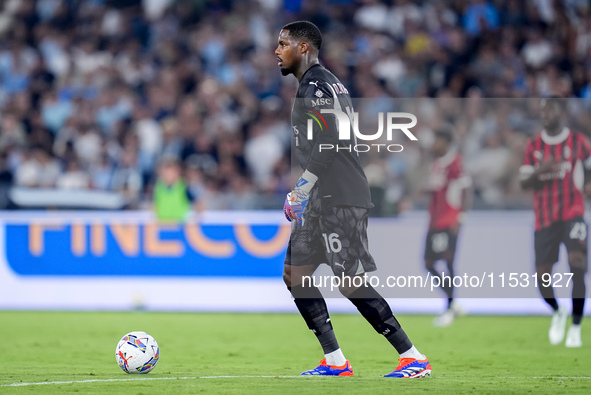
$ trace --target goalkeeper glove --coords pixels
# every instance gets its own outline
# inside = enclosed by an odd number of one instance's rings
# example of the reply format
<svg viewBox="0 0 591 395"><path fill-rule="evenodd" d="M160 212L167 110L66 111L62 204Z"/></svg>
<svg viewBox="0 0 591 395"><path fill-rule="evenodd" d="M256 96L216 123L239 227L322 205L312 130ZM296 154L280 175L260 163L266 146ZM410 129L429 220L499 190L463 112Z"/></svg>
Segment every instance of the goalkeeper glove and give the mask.
<svg viewBox="0 0 591 395"><path fill-rule="evenodd" d="M291 207L290 202L291 193L288 193L285 200L284 205L284 209L283 207L284 214L287 220L291 222L292 220L292 216L294 216L294 213Z"/></svg>
<svg viewBox="0 0 591 395"><path fill-rule="evenodd" d="M303 214L310 197L310 193L315 184L318 179L318 177L312 173L306 170L297 182L295 188L288 195L287 202L289 205L289 215L291 219L295 219L299 225L303 225Z"/></svg>

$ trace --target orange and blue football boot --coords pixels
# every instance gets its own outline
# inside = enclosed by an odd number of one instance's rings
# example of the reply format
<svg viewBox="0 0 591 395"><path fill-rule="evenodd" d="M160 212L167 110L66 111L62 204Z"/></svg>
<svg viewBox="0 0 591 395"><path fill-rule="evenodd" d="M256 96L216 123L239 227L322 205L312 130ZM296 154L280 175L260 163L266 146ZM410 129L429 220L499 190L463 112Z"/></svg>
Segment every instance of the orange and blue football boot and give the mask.
<svg viewBox="0 0 591 395"><path fill-rule="evenodd" d="M406 378L418 378L423 377L430 376L432 368L426 356L424 360L420 360L413 358L399 358L399 365L395 370L388 374L383 377Z"/></svg>
<svg viewBox="0 0 591 395"><path fill-rule="evenodd" d="M305 371L300 375L305 376L353 376L353 371L350 362L347 360L345 364L341 366L328 365L325 358L319 362L319 366L311 370Z"/></svg>

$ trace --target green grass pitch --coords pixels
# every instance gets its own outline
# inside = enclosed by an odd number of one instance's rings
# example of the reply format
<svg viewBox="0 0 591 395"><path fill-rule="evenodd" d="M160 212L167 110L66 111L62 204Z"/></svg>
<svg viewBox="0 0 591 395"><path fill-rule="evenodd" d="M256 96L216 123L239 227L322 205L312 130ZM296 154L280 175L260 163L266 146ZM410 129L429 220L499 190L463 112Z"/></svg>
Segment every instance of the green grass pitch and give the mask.
<svg viewBox="0 0 591 395"><path fill-rule="evenodd" d="M333 315L333 323L342 348L352 363L356 377L295 377L303 370L312 368L323 355L312 333L297 314L229 314L102 312L0 312L0 393L73 393L178 394L191 393L270 394L435 393L591 393L591 327L583 322L583 349L568 349L563 346L550 346L547 339L549 317L470 316L460 318L452 327L440 329L431 327L432 316L400 316L399 320L417 347L429 357L434 371L431 379L399 380L379 377L395 368L397 355L387 342L358 315ZM156 369L147 375L125 375L116 364L114 350L120 337L131 330L143 330L153 335L160 345L161 357ZM7 386L16 383L56 382L77 381L73 383L52 383L41 385Z"/></svg>

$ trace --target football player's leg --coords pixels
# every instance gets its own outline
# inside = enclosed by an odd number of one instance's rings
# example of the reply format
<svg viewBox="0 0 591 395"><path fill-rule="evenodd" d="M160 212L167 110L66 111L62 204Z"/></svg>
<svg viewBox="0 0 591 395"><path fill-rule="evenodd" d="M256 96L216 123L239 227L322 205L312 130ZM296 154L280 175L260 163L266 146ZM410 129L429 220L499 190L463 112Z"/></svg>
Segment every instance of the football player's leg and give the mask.
<svg viewBox="0 0 591 395"><path fill-rule="evenodd" d="M549 227L535 232L534 237L536 274L539 287L539 291L542 297L556 314L559 309L551 282L542 280L552 275L553 264L558 261L559 253L559 248L562 236L561 232L556 223Z"/></svg>
<svg viewBox="0 0 591 395"><path fill-rule="evenodd" d="M352 370L340 348L333 329L326 303L319 289L313 285L309 279L317 268L318 264L297 266L285 264L283 276L284 280L293 297L297 308L308 327L316 336L322 348L325 357L318 368L302 373L308 375L352 375ZM346 365L343 369L333 369L336 367L341 367Z"/></svg>
<svg viewBox="0 0 591 395"><path fill-rule="evenodd" d="M582 347L581 332L581 323L584 309L586 290L585 277L587 270L587 226L582 217L578 217L569 221L564 228L563 240L568 252L568 258L571 274L572 272L572 324L567 333L565 345L568 347Z"/></svg>
<svg viewBox="0 0 591 395"><path fill-rule="evenodd" d="M552 308L554 312L558 311L559 307L555 297L554 290L550 282L543 280L548 278L552 275L552 271L554 263L546 263L537 265L536 270L536 274L539 287L539 291L542 297L547 304Z"/></svg>
<svg viewBox="0 0 591 395"><path fill-rule="evenodd" d="M572 279L573 286L572 291L572 304L573 324L578 325L581 323L584 307L586 291L585 277L588 265L587 248L587 225L581 216L569 221L564 230L564 243L568 252L568 259L571 272L573 274Z"/></svg>
<svg viewBox="0 0 591 395"><path fill-rule="evenodd" d="M561 343L564 337L566 328L566 323L568 315L566 308L559 306L555 298L553 289L550 283L552 283L546 280L551 276L553 264L537 265L536 271L540 293L547 304L551 306L553 310L551 324L548 332L549 340L552 345L556 345Z"/></svg>
<svg viewBox="0 0 591 395"><path fill-rule="evenodd" d="M437 260L432 258L425 258L424 264L426 269L432 276L440 279L439 284L443 284L442 277L441 273L435 268L435 263L436 265ZM440 285L440 286L445 293L445 289L443 285ZM446 294L447 296L447 291Z"/></svg>
<svg viewBox="0 0 591 395"><path fill-rule="evenodd" d="M553 310L551 324L548 331L549 342L553 345L560 344L564 338L568 313L566 309L558 304L554 292L551 282L546 280L552 275L553 264L558 261L559 253L559 247L562 240L562 227L561 223L554 223L549 227L536 232L534 237L535 241L535 249L536 271L538 282L539 290L544 300Z"/></svg>
<svg viewBox="0 0 591 395"><path fill-rule="evenodd" d="M444 252L444 260L447 266L447 271L449 272L449 276L453 279L455 275L454 266L457 242L458 235L457 234L457 230L449 229L449 243L448 250ZM448 313L455 318L466 314L466 311L461 304L454 300L454 289L453 280L443 285L445 285L444 289L446 292L448 299Z"/></svg>
<svg viewBox="0 0 591 395"><path fill-rule="evenodd" d="M295 304L308 327L317 337L325 354L330 354L339 348L332 326L325 301L319 289L303 278L310 278L316 269L318 265L308 265L300 266L284 265L284 280L294 299Z"/></svg>
<svg viewBox="0 0 591 395"><path fill-rule="evenodd" d="M433 320L434 327L446 327L451 325L457 317L466 314L465 310L458 302L453 300L454 288L452 279L454 278L453 255L453 250L448 250L443 256L446 267L445 272L445 281L441 275L440 278L440 286L445 293L447 298L447 310Z"/></svg>
<svg viewBox="0 0 591 395"><path fill-rule="evenodd" d="M317 368L301 374L320 375L340 375L345 376L353 374L350 364L346 360L338 344L331 322L325 301L320 291L311 280L311 276L320 264L326 262L326 255L320 232L320 200L314 197L318 190L313 190L311 197L304 214L305 220L301 225L292 225L292 230L284 267L284 280L294 299L295 304L310 330L315 334L323 350L325 357Z"/></svg>
<svg viewBox="0 0 591 395"><path fill-rule="evenodd" d="M393 314L391 308L382 296L369 284L364 284L363 286L356 288L352 286L340 288L341 293L349 299L355 306L361 314L376 331L384 336L401 355L407 352L413 347L412 343Z"/></svg>
<svg viewBox="0 0 591 395"><path fill-rule="evenodd" d="M453 301L453 294L454 292L453 281L449 281L451 282L446 282L442 287L448 299L448 308L450 307ZM445 263L447 267L447 271L452 279L454 278L453 257L452 259L448 259L444 260Z"/></svg>
<svg viewBox="0 0 591 395"><path fill-rule="evenodd" d="M375 263L368 249L367 230L368 210L354 207L335 207L324 215L320 223L322 232L327 236L325 241L327 253L328 260L335 275L351 279L351 281L341 281L340 292L353 303L361 314L376 331L384 336L399 353L402 361L396 371L392 372L391 377L418 377L430 374L431 367L425 356L416 349L393 314L391 308L385 300L372 286L361 281L352 280L356 276L361 276L365 273L376 270ZM356 284L362 284L359 288Z"/></svg>
<svg viewBox="0 0 591 395"><path fill-rule="evenodd" d="M433 320L434 327L446 327L452 324L456 316L456 314L452 308L453 296L453 255L450 249L450 243L449 234L443 231L438 231L430 230L427 235L425 246L425 267L430 274L439 279L438 285L445 293L447 300L447 310ZM447 266L441 274L434 265L440 260L444 260Z"/></svg>
<svg viewBox="0 0 591 395"><path fill-rule="evenodd" d="M446 327L452 324L454 319L453 312L450 311L451 301L448 291L451 285L451 281L444 281L442 276L435 267L436 259L431 258L428 249L425 253L425 267L430 274L434 277L439 278L439 286L445 293L448 299L447 310L433 320L433 325L437 327Z"/></svg>
<svg viewBox="0 0 591 395"><path fill-rule="evenodd" d="M432 276L440 279L439 283L441 288L445 294L448 300L448 308L449 308L453 299L453 281L444 281L443 274L438 271L435 267L437 260L430 258L426 258L424 263L427 270ZM445 277L448 278L453 279L453 264L450 260L445 260L446 266Z"/></svg>
<svg viewBox="0 0 591 395"><path fill-rule="evenodd" d="M443 257L446 264L449 275L453 280L454 276L454 262L456 249L457 239L457 234L454 234L451 229L447 231L449 241L447 250L443 253ZM449 307L451 307L453 300L454 287L453 286L453 281L451 281L447 284L445 284L444 289L448 298L448 303Z"/></svg>
<svg viewBox="0 0 591 395"><path fill-rule="evenodd" d="M395 317L389 305L383 297L369 284L365 284L358 288L352 287L341 288L341 292L355 305L361 314L378 333L384 336L400 355L398 367L385 377L407 378L423 377L431 374L431 366L426 356L420 353L411 341ZM354 281L351 283L359 283Z"/></svg>
<svg viewBox="0 0 591 395"><path fill-rule="evenodd" d="M572 279L573 284L572 295L572 324L567 332L565 346L568 347L582 347L581 328L581 320L582 322L584 308L586 291L585 276L587 269L587 256L586 252L580 251L570 251L568 255L570 269L573 274Z"/></svg>
<svg viewBox="0 0 591 395"><path fill-rule="evenodd" d="M425 267L431 275L440 279L439 284L448 299L448 309L450 305L453 291L453 283L450 279L453 279L453 266L450 262L449 257L449 236L446 232L440 231L428 231L425 247L425 252L424 256L425 260ZM442 274L436 269L435 264L442 259L447 263L447 269ZM449 279L449 281L444 281L444 276Z"/></svg>
<svg viewBox="0 0 591 395"><path fill-rule="evenodd" d="M572 275L572 281L573 286L572 291L572 315L573 324L580 325L583 315L586 291L585 277L587 270L587 254L581 251L570 251L568 255L569 264Z"/></svg>

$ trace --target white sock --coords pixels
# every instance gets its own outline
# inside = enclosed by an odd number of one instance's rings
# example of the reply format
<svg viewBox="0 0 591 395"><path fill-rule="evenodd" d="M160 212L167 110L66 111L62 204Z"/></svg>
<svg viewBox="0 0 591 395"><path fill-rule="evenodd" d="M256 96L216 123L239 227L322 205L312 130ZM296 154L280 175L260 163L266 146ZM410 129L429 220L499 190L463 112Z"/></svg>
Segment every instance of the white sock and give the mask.
<svg viewBox="0 0 591 395"><path fill-rule="evenodd" d="M340 348L330 353L326 354L325 353L326 363L329 365L337 366L341 366L345 364L346 363L346 359L341 349Z"/></svg>
<svg viewBox="0 0 591 395"><path fill-rule="evenodd" d="M425 359L426 357L418 351L414 345L409 349L409 350L401 354L400 355L401 358L412 358L416 359L421 360Z"/></svg>

